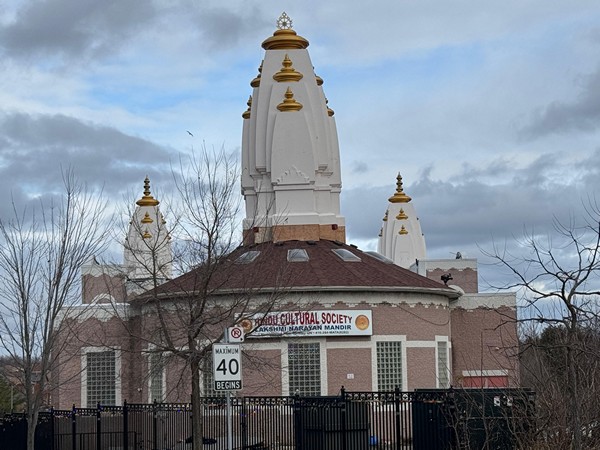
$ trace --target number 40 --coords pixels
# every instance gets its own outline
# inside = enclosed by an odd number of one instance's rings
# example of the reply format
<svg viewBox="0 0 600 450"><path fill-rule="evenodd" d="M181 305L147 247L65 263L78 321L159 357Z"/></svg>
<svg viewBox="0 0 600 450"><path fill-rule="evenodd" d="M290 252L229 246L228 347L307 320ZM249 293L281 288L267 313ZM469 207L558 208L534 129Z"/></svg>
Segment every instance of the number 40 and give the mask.
<svg viewBox="0 0 600 450"><path fill-rule="evenodd" d="M222 372L225 377L228 372L232 375L236 375L239 371L239 363L237 359L231 359L227 360L223 358L218 365L216 370Z"/></svg>

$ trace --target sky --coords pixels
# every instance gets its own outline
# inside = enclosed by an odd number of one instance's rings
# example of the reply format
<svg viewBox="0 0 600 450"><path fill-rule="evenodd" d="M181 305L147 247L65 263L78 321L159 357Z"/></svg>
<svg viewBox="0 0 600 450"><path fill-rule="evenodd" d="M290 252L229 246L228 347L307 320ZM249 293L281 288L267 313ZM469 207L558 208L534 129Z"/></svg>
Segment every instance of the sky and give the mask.
<svg viewBox="0 0 600 450"><path fill-rule="evenodd" d="M0 0L0 219L10 216L11 198L19 204L61 189L61 170L71 166L79 178L121 202L124 192L141 192L144 176L149 175L157 192L170 190L170 167L180 154L205 146L240 153L242 114L263 54L262 41L273 34L277 17L284 11L293 19L293 29L310 41L309 52L336 119L342 164L342 213L346 218L347 240L365 250L375 249L381 221L398 172L403 175L405 191L412 197L426 240L429 258L449 258L459 251L465 256L481 259L483 278L495 278L482 251L490 250L495 243L519 250L517 240L526 229L541 236L550 231L554 217L564 222L581 216L586 202L599 196L600 175L600 3L596 0L415 1L401 0L345 1L237 0Z"/></svg>

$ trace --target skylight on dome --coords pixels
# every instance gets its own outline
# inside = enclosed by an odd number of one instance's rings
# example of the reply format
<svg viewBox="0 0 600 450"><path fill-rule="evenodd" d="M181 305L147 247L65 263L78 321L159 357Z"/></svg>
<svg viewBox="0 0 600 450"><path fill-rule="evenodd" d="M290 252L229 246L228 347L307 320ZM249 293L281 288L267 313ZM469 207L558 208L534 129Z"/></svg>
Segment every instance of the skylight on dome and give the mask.
<svg viewBox="0 0 600 450"><path fill-rule="evenodd" d="M374 258L378 260L387 264L393 264L393 260L377 252L373 251L367 251L363 253L365 253Z"/></svg>
<svg viewBox="0 0 600 450"><path fill-rule="evenodd" d="M361 258L355 255L355 254L348 250L343 248L338 248L340 249L332 249L333 252L340 258L344 261L349 262L360 262Z"/></svg>
<svg viewBox="0 0 600 450"><path fill-rule="evenodd" d="M261 251L257 251L253 250L254 251L249 251L244 253L237 258L235 262L238 264L247 264L252 262L259 256L260 252Z"/></svg>
<svg viewBox="0 0 600 450"><path fill-rule="evenodd" d="M309 257L305 249L289 249L287 253L287 260L290 262L305 262L309 260Z"/></svg>

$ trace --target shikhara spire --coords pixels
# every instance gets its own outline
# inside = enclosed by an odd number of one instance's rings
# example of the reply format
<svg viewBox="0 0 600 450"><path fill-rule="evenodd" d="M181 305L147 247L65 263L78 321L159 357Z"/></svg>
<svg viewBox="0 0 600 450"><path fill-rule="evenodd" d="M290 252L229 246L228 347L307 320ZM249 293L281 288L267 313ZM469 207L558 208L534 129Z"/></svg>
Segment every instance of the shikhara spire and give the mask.
<svg viewBox="0 0 600 450"><path fill-rule="evenodd" d="M257 76L249 83L253 89L248 109L243 113L242 172L242 190L246 205L246 217L243 224L245 243L287 240L311 240L328 239L345 241L345 222L340 213L339 199L341 186L338 140L333 111L328 107L322 86L322 79L316 75L307 50L309 43L292 29L292 20L284 12L277 22L277 30L261 44L266 51Z"/></svg>
<svg viewBox="0 0 600 450"><path fill-rule="evenodd" d="M404 192L402 176L398 173L396 180L396 192L388 199L389 203L384 215L382 228L379 234L378 247L378 252L389 258L402 267L409 268L418 260L424 259L426 255L425 241L421 228L411 197Z"/></svg>
<svg viewBox="0 0 600 450"><path fill-rule="evenodd" d="M161 282L172 277L172 258L170 237L166 226L166 222L158 206L160 202L151 195L149 177L145 176L143 196L137 202L130 223L124 246L124 261L128 278L132 283L127 287L131 292L142 291L145 286L146 281L156 279Z"/></svg>

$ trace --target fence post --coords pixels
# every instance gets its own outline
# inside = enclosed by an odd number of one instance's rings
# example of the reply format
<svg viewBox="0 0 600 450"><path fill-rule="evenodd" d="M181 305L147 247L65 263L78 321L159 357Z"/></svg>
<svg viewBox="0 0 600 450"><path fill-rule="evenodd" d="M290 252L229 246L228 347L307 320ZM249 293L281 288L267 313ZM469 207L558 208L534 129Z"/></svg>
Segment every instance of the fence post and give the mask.
<svg viewBox="0 0 600 450"><path fill-rule="evenodd" d="M101 406L99 401L97 404L96 420L97 418L96 425L96 449L101 449L102 447L101 430L102 430L101 421Z"/></svg>
<svg viewBox="0 0 600 450"><path fill-rule="evenodd" d="M54 450L55 444L54 446L55 436L55 430L54 409L52 406L50 410L51 436L51 442L50 446L51 450Z"/></svg>
<svg viewBox="0 0 600 450"><path fill-rule="evenodd" d="M157 409L158 407L156 399L153 402L153 449L157 449L158 447L157 426Z"/></svg>
<svg viewBox="0 0 600 450"><path fill-rule="evenodd" d="M296 393L293 397L294 400L293 405L294 420L295 442L295 446L296 450L303 450L302 422L301 411L301 407L300 396Z"/></svg>
<svg viewBox="0 0 600 450"><path fill-rule="evenodd" d="M76 419L76 407L74 403L73 405L71 415L71 436L72 450L76 450L76 442L77 444L76 437L77 432Z"/></svg>
<svg viewBox="0 0 600 450"><path fill-rule="evenodd" d="M401 404L400 400L401 394L400 390L398 386L396 386L394 392L395 417L395 423L396 445L396 450L400 450L401 440L402 442L401 429ZM413 400L414 403L414 397Z"/></svg>
<svg viewBox="0 0 600 450"><path fill-rule="evenodd" d="M341 386L341 417L342 439L342 450L347 450L347 419L346 393L344 386Z"/></svg>
<svg viewBox="0 0 600 450"><path fill-rule="evenodd" d="M242 396L242 401L240 419L240 424L242 436L242 447L243 449L247 448L248 444L248 440L247 436L248 432L247 427L247 414L248 410L247 403L247 398ZM238 406L239 409L239 403Z"/></svg>
<svg viewBox="0 0 600 450"><path fill-rule="evenodd" d="M125 399L123 406L123 446L124 450L128 450L129 448L128 435L128 407L127 402Z"/></svg>

